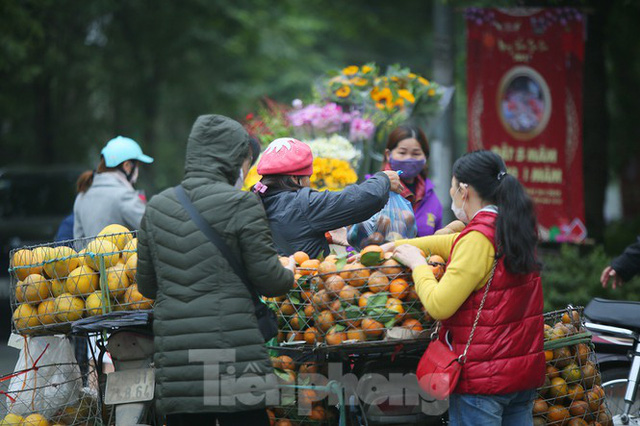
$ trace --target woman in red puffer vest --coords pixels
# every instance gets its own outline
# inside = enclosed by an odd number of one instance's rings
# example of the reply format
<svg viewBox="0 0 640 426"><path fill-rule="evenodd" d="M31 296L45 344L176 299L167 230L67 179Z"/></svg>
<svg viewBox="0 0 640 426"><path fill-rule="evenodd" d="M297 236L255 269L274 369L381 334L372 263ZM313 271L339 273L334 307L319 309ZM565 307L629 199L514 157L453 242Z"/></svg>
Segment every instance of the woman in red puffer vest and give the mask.
<svg viewBox="0 0 640 426"><path fill-rule="evenodd" d="M442 321L440 340L447 343L456 355L463 355L495 262L495 272L456 388L450 398L450 425L532 425L532 405L538 388L544 382L545 360L543 349L543 302L539 263L536 258L537 228L533 203L518 180L508 173L502 157L490 151L477 151L461 156L454 165L451 190L452 208L457 218L468 224L461 233L426 237L389 243L384 250L395 249L395 258L411 268L418 295L431 316ZM419 249L442 256L447 262L446 271L440 281L436 280Z"/></svg>

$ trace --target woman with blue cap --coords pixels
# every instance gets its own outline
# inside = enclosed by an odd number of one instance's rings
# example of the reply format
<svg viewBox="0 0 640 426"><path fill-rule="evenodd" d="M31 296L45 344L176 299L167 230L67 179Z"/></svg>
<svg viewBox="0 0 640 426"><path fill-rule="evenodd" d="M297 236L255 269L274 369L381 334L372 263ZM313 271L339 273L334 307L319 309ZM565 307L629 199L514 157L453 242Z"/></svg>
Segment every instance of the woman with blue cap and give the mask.
<svg viewBox="0 0 640 426"><path fill-rule="evenodd" d="M127 137L119 136L108 142L102 150L100 163L95 171L84 172L77 181L77 195L74 206L74 238L79 238L95 236L105 227L111 224L120 224L132 230L138 229L145 209L145 204L134 187L138 177L138 166L140 162L148 164L154 162L153 158L145 155L137 142Z"/></svg>

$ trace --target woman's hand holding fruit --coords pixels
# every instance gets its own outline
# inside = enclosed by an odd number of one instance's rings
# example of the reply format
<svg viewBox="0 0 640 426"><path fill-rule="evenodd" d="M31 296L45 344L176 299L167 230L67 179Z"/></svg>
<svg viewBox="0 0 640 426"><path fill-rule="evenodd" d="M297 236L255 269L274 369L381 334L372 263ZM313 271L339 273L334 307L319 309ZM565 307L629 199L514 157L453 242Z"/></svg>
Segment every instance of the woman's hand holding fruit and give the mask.
<svg viewBox="0 0 640 426"><path fill-rule="evenodd" d="M413 270L419 266L427 264L427 261L421 252L417 247L407 244L403 244L394 250L393 258L402 264L408 267Z"/></svg>

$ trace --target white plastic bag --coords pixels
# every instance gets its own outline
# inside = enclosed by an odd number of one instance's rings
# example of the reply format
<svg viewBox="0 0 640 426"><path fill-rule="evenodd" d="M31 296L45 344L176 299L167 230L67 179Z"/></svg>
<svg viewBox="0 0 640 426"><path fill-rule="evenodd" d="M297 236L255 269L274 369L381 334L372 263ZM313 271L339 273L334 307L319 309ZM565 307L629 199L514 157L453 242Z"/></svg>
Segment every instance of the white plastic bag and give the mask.
<svg viewBox="0 0 640 426"><path fill-rule="evenodd" d="M29 337L20 352L19 358L14 369L14 373L23 372L11 378L7 392L7 404L8 412L21 415L27 415L31 413L38 413L50 419L60 408L75 402L79 397L79 392L83 385L80 370L75 358L73 348L68 339L64 337L46 336L47 337Z"/></svg>

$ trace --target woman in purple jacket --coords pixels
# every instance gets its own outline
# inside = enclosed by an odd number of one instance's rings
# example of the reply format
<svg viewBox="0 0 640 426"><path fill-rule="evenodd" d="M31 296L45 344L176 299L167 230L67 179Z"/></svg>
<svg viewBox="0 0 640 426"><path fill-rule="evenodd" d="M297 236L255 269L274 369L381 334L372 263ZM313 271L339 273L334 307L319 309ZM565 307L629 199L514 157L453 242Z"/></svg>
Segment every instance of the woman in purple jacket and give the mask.
<svg viewBox="0 0 640 426"><path fill-rule="evenodd" d="M427 176L427 169L429 154L429 147L427 139L423 131L415 125L401 125L389 134L385 155L385 161L383 165L383 170L402 171L401 179L405 188L401 195L412 203L417 225L418 237L431 235L442 227L442 206L437 196L432 182Z"/></svg>

